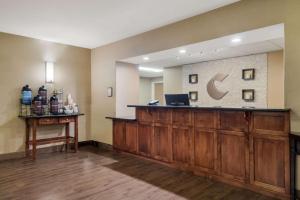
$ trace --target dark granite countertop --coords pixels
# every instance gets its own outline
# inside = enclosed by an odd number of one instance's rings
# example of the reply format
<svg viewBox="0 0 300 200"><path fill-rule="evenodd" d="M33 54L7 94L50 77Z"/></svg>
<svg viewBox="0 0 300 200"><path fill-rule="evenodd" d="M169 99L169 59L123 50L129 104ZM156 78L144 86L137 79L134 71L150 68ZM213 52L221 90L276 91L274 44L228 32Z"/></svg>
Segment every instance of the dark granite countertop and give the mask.
<svg viewBox="0 0 300 200"><path fill-rule="evenodd" d="M132 121L136 121L136 118L133 116L107 116L106 119L119 120Z"/></svg>
<svg viewBox="0 0 300 200"><path fill-rule="evenodd" d="M274 112L287 112L291 110L292 109L286 108L281 109L279 108L265 108L247 107L217 107L219 106L214 107L196 106L177 106L159 105L128 105L128 107L147 108L160 108L185 109L199 109L212 110L216 110L241 111L255 111Z"/></svg>

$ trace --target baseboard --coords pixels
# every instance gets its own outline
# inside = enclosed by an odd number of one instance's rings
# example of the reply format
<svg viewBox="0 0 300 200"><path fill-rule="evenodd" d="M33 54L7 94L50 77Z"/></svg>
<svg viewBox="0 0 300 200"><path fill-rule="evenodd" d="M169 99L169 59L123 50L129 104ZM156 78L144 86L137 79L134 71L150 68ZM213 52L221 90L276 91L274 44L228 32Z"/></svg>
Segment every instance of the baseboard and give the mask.
<svg viewBox="0 0 300 200"><path fill-rule="evenodd" d="M88 141L82 141L78 142L78 147L80 148L86 146L91 146L96 147L100 149L107 150L113 150L112 145L104 143L91 140L86 140ZM25 151L20 151L22 152L16 152L4 154L0 154L0 162L2 161L9 160L20 159L25 157ZM61 145L54 145L49 147L39 148L38 149L38 153L49 153L54 152L61 151L63 147L63 144L59 144ZM70 144L70 147L72 148L75 146L72 144Z"/></svg>

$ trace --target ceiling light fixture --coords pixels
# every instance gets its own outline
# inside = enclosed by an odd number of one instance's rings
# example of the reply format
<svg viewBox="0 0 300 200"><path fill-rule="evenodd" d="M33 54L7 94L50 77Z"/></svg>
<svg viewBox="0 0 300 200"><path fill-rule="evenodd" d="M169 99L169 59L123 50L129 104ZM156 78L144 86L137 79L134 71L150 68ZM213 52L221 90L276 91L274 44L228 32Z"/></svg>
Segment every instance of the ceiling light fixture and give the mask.
<svg viewBox="0 0 300 200"><path fill-rule="evenodd" d="M180 49L182 50L179 50L180 55L181 54L185 54L187 51L184 49Z"/></svg>
<svg viewBox="0 0 300 200"><path fill-rule="evenodd" d="M143 58L144 61L148 61L149 59L150 58L146 56L144 57Z"/></svg>
<svg viewBox="0 0 300 200"><path fill-rule="evenodd" d="M232 41L230 42L235 43L239 43L243 40L239 37L236 37L230 40Z"/></svg>
<svg viewBox="0 0 300 200"><path fill-rule="evenodd" d="M159 69L144 67L139 67L140 72L141 71L145 71L158 73L163 72L163 69Z"/></svg>

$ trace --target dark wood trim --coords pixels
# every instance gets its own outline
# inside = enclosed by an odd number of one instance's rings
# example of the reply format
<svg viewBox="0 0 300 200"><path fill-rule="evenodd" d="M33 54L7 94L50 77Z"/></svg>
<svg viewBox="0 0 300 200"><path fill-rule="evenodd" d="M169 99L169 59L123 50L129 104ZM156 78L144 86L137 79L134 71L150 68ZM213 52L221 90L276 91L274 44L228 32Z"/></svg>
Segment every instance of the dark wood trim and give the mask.
<svg viewBox="0 0 300 200"><path fill-rule="evenodd" d="M290 172L291 178L290 182L291 188L291 198L292 200L296 200L300 195L300 191L296 190L296 159L297 155L300 155L300 133L294 133L290 134Z"/></svg>

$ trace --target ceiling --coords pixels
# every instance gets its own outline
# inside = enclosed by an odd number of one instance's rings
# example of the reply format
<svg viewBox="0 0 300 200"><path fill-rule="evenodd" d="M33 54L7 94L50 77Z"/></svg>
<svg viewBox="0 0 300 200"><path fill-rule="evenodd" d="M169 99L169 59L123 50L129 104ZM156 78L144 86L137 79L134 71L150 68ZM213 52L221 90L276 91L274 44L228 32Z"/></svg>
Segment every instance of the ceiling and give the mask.
<svg viewBox="0 0 300 200"><path fill-rule="evenodd" d="M207 61L255 54L280 50L284 48L284 25L280 24L271 26L226 36L215 39L167 50L125 59L121 61L138 65L141 67L153 69L161 69L168 67ZM140 76L145 77L155 77L162 76L163 72L140 71ZM242 41L235 42L231 41L234 39L239 39ZM186 53L179 53L183 50ZM146 57L150 60L145 60Z"/></svg>
<svg viewBox="0 0 300 200"><path fill-rule="evenodd" d="M4 32L55 42L89 48L94 48L100 46L132 36L172 23L233 3L239 0L140 0L73 0L0 0L0 32Z"/></svg>

